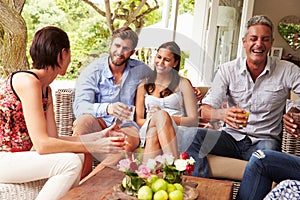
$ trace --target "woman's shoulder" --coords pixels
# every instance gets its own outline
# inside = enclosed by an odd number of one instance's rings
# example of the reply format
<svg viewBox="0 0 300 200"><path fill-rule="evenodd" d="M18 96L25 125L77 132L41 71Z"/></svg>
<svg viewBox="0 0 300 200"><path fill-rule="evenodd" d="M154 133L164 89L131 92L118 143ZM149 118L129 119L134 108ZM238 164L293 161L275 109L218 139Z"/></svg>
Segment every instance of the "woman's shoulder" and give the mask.
<svg viewBox="0 0 300 200"><path fill-rule="evenodd" d="M28 97L31 96L37 92L39 92L41 87L41 85L40 81L36 76L29 73L17 73L12 76L11 85L12 88L18 97L24 96Z"/></svg>
<svg viewBox="0 0 300 200"><path fill-rule="evenodd" d="M180 90L182 91L183 90L184 91L186 89L193 89L193 87L190 80L188 78L182 77L181 77L179 85Z"/></svg>
<svg viewBox="0 0 300 200"><path fill-rule="evenodd" d="M146 83L146 79L142 79L141 83L138 85L137 90L137 95L143 95L147 92L146 91L145 87L144 87Z"/></svg>
<svg viewBox="0 0 300 200"><path fill-rule="evenodd" d="M31 86L39 85L40 83L40 82L37 76L32 73L15 73L13 74L12 75L12 82L14 86L26 87Z"/></svg>
<svg viewBox="0 0 300 200"><path fill-rule="evenodd" d="M146 78L143 78L138 86L138 87L142 86L143 87L146 83Z"/></svg>

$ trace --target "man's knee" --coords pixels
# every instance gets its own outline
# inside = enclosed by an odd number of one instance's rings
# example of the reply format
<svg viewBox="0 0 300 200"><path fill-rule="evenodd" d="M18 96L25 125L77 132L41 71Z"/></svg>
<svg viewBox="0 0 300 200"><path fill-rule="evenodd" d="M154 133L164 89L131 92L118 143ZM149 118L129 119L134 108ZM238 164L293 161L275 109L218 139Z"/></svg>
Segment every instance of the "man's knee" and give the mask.
<svg viewBox="0 0 300 200"><path fill-rule="evenodd" d="M99 123L97 119L92 116L93 115L85 114L87 115L82 115L75 120L73 124L73 135L82 135L95 132L102 130L102 128Z"/></svg>
<svg viewBox="0 0 300 200"><path fill-rule="evenodd" d="M260 140L256 146L256 149L261 150L271 150L280 151L281 149L281 147L280 142L279 142L275 140L261 140L261 142Z"/></svg>
<svg viewBox="0 0 300 200"><path fill-rule="evenodd" d="M127 138L127 141L128 143L125 148L126 151L130 151L131 152L135 150L139 146L140 142L139 138L133 137L132 138L131 136Z"/></svg>

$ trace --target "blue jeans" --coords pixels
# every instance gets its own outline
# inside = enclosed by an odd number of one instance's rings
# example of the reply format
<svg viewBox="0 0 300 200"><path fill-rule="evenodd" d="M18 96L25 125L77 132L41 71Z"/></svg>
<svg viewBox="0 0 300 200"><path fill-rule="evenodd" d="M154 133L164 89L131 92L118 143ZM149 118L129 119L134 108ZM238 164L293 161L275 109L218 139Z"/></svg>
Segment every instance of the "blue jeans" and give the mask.
<svg viewBox="0 0 300 200"><path fill-rule="evenodd" d="M295 156L287 154L281 152L265 150L263 151L264 157L259 158L253 154L248 163L242 180L238 194L237 199L244 200L258 200L262 199L270 192L272 185L273 181L277 183L287 179L291 179L300 180L300 157Z"/></svg>
<svg viewBox="0 0 300 200"><path fill-rule="evenodd" d="M187 151L196 161L194 170L192 174L193 176L204 177L209 177L209 171L208 162L206 156L208 154L212 154L222 156L235 158L245 160L249 160L252 153L259 149L262 150L268 149L275 150L280 150L280 143L275 140L263 140L253 145L250 138L246 136L243 140L237 141L230 135L224 131L218 131L216 130L199 128L192 143Z"/></svg>

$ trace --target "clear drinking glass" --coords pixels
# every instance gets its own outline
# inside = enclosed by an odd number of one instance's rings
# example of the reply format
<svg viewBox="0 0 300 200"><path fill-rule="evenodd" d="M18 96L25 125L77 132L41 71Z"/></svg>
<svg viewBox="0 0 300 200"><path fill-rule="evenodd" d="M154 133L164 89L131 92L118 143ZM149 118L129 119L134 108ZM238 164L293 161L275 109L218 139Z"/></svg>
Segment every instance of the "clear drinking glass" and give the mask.
<svg viewBox="0 0 300 200"><path fill-rule="evenodd" d="M135 106L131 105L130 107L129 105L130 115L127 119L123 120L123 122L130 122L134 121Z"/></svg>
<svg viewBox="0 0 300 200"><path fill-rule="evenodd" d="M243 115L241 116L247 117L247 121L246 121L243 123L238 124L239 128L243 128L247 126L250 113L251 107L250 103L249 105L243 106L243 107L239 105L237 106L246 111L245 113L240 113L240 115Z"/></svg>

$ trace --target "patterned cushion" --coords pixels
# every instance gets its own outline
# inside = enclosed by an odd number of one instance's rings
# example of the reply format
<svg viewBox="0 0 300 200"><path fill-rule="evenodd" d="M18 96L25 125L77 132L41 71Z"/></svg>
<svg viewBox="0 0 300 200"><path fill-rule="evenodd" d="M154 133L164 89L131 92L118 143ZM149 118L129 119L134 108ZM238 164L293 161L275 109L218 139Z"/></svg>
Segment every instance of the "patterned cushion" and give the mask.
<svg viewBox="0 0 300 200"><path fill-rule="evenodd" d="M287 180L280 182L276 187L272 189L270 193L263 199L265 200L272 200L276 199L285 200L295 200L300 199L300 181L294 180Z"/></svg>

